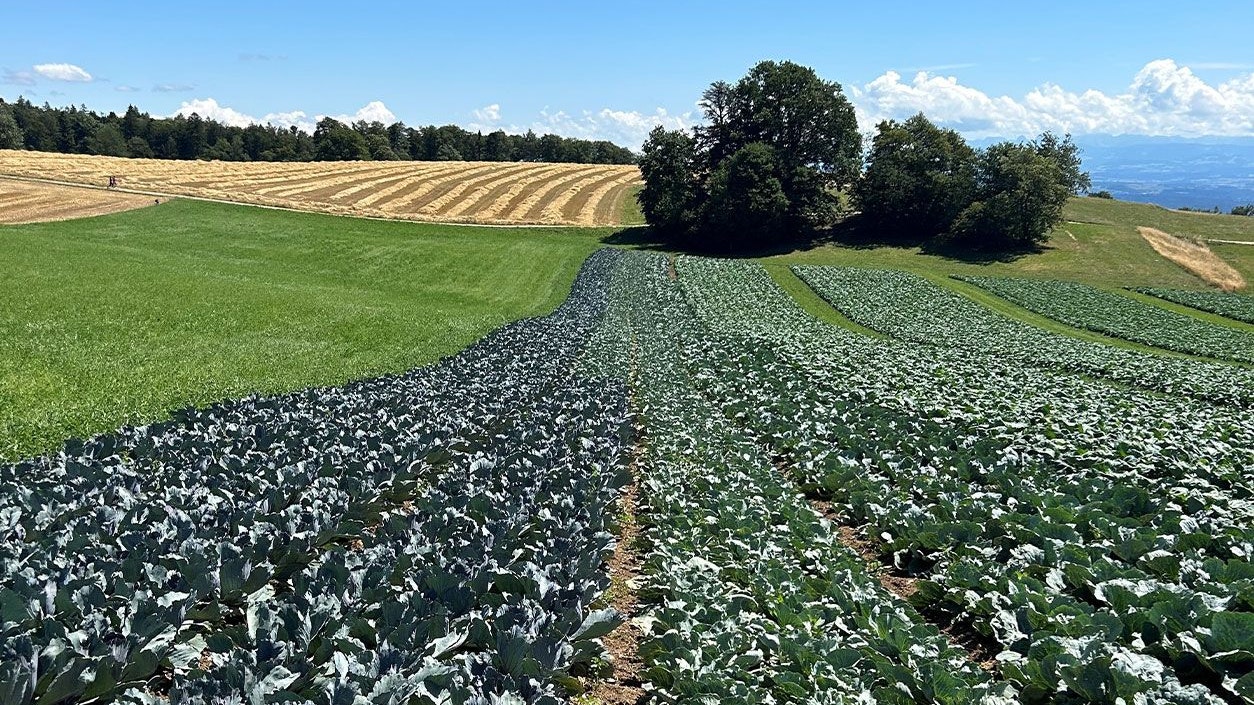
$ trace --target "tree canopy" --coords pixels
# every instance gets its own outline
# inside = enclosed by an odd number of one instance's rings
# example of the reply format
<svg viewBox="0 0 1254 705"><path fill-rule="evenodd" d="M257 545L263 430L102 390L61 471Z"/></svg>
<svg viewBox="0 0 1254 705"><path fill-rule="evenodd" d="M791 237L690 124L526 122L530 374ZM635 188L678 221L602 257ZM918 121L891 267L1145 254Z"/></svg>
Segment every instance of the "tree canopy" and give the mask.
<svg viewBox="0 0 1254 705"><path fill-rule="evenodd" d="M647 221L666 237L707 248L724 249L767 245L796 231L829 223L837 208L836 190L856 178L862 148L854 113L839 84L821 79L812 69L790 62L763 61L734 84L715 82L703 93L701 104L707 123L693 131L654 129L645 145L640 163L645 183L640 199Z"/></svg>
<svg viewBox="0 0 1254 705"><path fill-rule="evenodd" d="M149 115L130 105L123 115L97 113L82 107L37 106L21 98L10 104L0 100L0 147L52 152L177 159L214 159L232 161L305 161L317 159L528 161L630 164L637 158L631 151L607 141L534 134L511 135L499 130L486 135L453 125L413 128L398 122L390 124L362 121L348 125L330 118L320 120L313 135L292 127L268 125L230 126L196 115L162 118Z"/></svg>
<svg viewBox="0 0 1254 705"><path fill-rule="evenodd" d="M937 235L947 231L955 218L974 199L977 173L977 154L956 131L936 127L920 113L901 123L890 121L880 123L869 153L865 172L852 189L853 200L869 226L887 234L904 234L908 237Z"/></svg>
<svg viewBox="0 0 1254 705"><path fill-rule="evenodd" d="M1090 189L1089 175L1082 171L1078 149L1069 136L1059 137L1047 132L1031 143L1000 142L981 150L972 149L957 132L935 126L921 113L903 122L887 121L880 123L873 139L864 174L851 191L863 226L880 238L930 242L969 249L1025 248L1042 243L1060 221L1067 198Z"/></svg>
<svg viewBox="0 0 1254 705"><path fill-rule="evenodd" d="M821 79L812 69L790 62L762 61L736 82L715 81L700 96L705 122L691 131L654 128L644 145L639 163L645 183L639 198L646 220L658 235L676 244L714 250L757 250L834 223L839 209L838 192L846 190L859 214L857 222L880 237L982 249L1017 248L1039 244L1060 221L1067 198L1088 191L1091 179L1082 169L1079 150L1068 135L1061 138L1047 132L1031 143L1002 142L981 150L973 149L958 132L935 125L921 113L901 122L890 120L879 123L863 168L862 143L853 109L838 83Z"/></svg>

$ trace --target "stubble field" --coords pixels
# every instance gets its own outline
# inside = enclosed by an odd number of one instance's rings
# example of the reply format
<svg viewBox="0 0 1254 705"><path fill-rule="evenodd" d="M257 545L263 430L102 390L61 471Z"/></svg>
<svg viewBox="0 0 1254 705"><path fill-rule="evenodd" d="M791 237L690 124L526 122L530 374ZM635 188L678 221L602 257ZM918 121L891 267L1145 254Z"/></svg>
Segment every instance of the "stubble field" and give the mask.
<svg viewBox="0 0 1254 705"><path fill-rule="evenodd" d="M337 214L405 220L488 224L615 225L622 223L623 206L641 182L636 166L500 162L244 162L174 161L0 150L0 174L103 187L113 175L122 190L194 197Z"/></svg>

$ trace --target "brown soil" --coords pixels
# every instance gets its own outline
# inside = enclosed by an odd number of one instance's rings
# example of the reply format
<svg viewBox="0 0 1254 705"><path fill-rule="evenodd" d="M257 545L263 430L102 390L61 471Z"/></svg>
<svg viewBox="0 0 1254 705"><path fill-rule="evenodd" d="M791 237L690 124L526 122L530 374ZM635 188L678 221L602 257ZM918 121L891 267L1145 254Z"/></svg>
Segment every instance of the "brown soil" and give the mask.
<svg viewBox="0 0 1254 705"><path fill-rule="evenodd" d="M1205 281L1226 291L1236 291L1246 287L1246 282L1241 274L1207 247L1204 243L1181 238L1153 228L1145 227L1138 227L1138 231L1154 250L1164 257L1174 262Z"/></svg>
<svg viewBox="0 0 1254 705"><path fill-rule="evenodd" d="M556 179L537 184L533 184L534 188L521 194L517 204L505 213L505 218L529 222L542 217L544 207L555 198L563 195L571 185L587 176L595 167L581 169L575 172L569 172L559 175Z"/></svg>
<svg viewBox="0 0 1254 705"><path fill-rule="evenodd" d="M153 198L110 190L61 186L7 179L0 179L0 224L15 224L66 220L118 212L155 204Z"/></svg>
<svg viewBox="0 0 1254 705"><path fill-rule="evenodd" d="M604 644L612 659L613 673L610 677L596 680L588 685L587 693L606 705L635 705L644 701L646 697L641 678L644 666L639 654L639 645L642 635L638 627L630 621L638 613L639 605L633 585L640 575L641 561L637 551L639 528L636 520L637 488L634 465L631 484L625 488L619 502L619 509L624 518L615 551L609 563L611 605L629 620L605 637Z"/></svg>
<svg viewBox="0 0 1254 705"><path fill-rule="evenodd" d="M560 212L562 219L591 221L597 204L602 200L605 194L619 181L625 177L621 173L598 173L595 181L589 180L576 184L576 188L569 190L564 201L557 199L546 208L546 212ZM584 214L591 207L591 211Z"/></svg>
<svg viewBox="0 0 1254 705"><path fill-rule="evenodd" d="M917 585L920 578L899 572L882 554L878 542L848 523L848 519L834 510L830 502L818 498L808 497L811 506L824 517L836 525L837 537L841 544L861 557L865 563L867 571L878 580L884 589L905 601L919 591ZM989 673L995 673L997 666L996 655L1000 649L999 645L975 631L970 625L939 615L920 610L920 615L945 635L953 646L960 648L968 654L970 661ZM787 460L777 455L774 460L777 469L787 477L792 476Z"/></svg>
<svg viewBox="0 0 1254 705"><path fill-rule="evenodd" d="M632 188L640 183L639 179L620 185L611 190L597 205L594 220L599 223L617 223L621 217L622 209L620 204L628 197Z"/></svg>

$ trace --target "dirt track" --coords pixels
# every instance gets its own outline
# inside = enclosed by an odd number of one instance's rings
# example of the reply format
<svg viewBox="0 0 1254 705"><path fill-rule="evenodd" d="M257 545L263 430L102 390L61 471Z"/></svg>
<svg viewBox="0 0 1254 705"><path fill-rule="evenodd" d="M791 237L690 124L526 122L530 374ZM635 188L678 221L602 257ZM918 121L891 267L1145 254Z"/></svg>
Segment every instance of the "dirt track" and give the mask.
<svg viewBox="0 0 1254 705"><path fill-rule="evenodd" d="M635 166L498 162L326 162L306 163L174 161L0 150L0 174L103 186L112 175L123 189L199 197L338 214L425 221L509 224L617 225L622 202L641 179Z"/></svg>

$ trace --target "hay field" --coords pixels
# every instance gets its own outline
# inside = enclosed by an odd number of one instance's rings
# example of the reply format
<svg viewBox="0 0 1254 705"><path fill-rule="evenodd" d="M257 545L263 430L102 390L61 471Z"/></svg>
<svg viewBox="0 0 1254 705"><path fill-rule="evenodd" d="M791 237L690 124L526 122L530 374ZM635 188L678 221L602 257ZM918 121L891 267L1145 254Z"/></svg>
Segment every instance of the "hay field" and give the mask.
<svg viewBox="0 0 1254 705"><path fill-rule="evenodd" d="M0 224L17 224L56 221L99 215L137 208L154 203L154 199L147 196L108 190L62 186L0 178Z"/></svg>
<svg viewBox="0 0 1254 705"><path fill-rule="evenodd" d="M1209 283L1226 291L1236 291L1246 287L1246 281L1240 273L1217 255L1203 242L1184 239L1153 228L1141 226L1138 231L1154 250L1164 257L1176 263Z"/></svg>
<svg viewBox="0 0 1254 705"><path fill-rule="evenodd" d="M338 214L408 220L497 224L618 225L623 203L641 179L635 166L496 162L225 162L157 160L0 150L0 174L103 186L115 175L122 189L171 195L181 195Z"/></svg>

